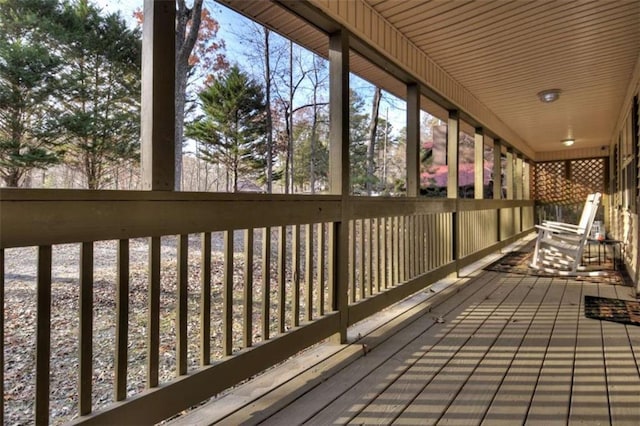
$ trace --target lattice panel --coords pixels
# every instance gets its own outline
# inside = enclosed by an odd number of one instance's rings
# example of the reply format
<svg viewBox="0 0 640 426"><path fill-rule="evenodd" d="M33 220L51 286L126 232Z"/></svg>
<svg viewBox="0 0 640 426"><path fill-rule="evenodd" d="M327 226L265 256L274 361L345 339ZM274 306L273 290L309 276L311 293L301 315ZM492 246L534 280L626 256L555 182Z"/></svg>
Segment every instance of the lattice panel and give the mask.
<svg viewBox="0 0 640 426"><path fill-rule="evenodd" d="M574 160L570 162L570 185L569 198L572 202L583 203L589 193L598 192L603 192L605 185L605 159L602 158L598 159Z"/></svg>
<svg viewBox="0 0 640 426"><path fill-rule="evenodd" d="M566 199L567 185L565 167L566 162L553 162L537 163L535 166L534 179L533 178L534 199L539 202L544 203L563 203Z"/></svg>
<svg viewBox="0 0 640 426"><path fill-rule="evenodd" d="M603 192L605 185L605 158L591 159L551 162L539 163L535 165L534 179L533 183L534 197L537 202L545 204L555 204L568 205L575 204L582 205L588 194L594 192Z"/></svg>

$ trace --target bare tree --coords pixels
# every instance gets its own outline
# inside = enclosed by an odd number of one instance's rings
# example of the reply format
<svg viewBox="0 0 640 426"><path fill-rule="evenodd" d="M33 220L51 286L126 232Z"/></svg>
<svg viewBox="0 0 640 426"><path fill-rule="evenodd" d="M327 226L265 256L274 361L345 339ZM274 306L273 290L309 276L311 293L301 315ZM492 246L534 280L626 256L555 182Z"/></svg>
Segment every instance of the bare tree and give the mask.
<svg viewBox="0 0 640 426"><path fill-rule="evenodd" d="M372 191L372 184L375 168L375 164L374 160L375 156L375 149L377 130L379 111L381 96L381 90L379 87L375 87L372 105L372 109L369 130L369 142L367 152L367 170L366 185L365 187L368 195L371 195Z"/></svg>
<svg viewBox="0 0 640 426"><path fill-rule="evenodd" d="M175 64L175 112L176 116L175 129L175 190L180 190L181 185L182 167L182 153L184 133L184 120L187 82L188 78L189 63L189 59L198 36L201 21L203 2L205 0L194 0L192 8L187 7L185 0L177 0L176 24L175 49L176 53Z"/></svg>

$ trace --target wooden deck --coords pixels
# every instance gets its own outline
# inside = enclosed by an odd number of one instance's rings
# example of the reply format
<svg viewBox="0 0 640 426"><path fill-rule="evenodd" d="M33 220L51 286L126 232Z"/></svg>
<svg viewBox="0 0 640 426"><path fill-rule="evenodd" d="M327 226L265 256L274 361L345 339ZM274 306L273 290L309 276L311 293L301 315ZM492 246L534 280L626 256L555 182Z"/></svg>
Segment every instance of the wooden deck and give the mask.
<svg viewBox="0 0 640 426"><path fill-rule="evenodd" d="M521 424L595 424L640 425L640 327L589 319L584 316L584 295L632 299L632 288L591 282L481 271L471 278L455 283L439 296L402 307L400 313L391 311L381 314L383 323L350 345L324 345L314 349L177 421L186 424L241 424L291 425L296 424L466 424L508 425Z"/></svg>

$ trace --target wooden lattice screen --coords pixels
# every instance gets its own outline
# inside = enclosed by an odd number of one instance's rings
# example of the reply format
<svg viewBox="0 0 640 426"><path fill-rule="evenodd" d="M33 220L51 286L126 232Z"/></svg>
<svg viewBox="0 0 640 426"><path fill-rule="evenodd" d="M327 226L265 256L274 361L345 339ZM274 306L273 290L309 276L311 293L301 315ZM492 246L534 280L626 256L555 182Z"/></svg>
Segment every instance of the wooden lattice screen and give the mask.
<svg viewBox="0 0 640 426"><path fill-rule="evenodd" d="M584 159L537 163L531 170L532 194L537 203L541 208L537 209L538 221L545 219L560 219L569 221L577 220L588 194L594 192L604 192L606 183L606 158L598 158L594 159Z"/></svg>

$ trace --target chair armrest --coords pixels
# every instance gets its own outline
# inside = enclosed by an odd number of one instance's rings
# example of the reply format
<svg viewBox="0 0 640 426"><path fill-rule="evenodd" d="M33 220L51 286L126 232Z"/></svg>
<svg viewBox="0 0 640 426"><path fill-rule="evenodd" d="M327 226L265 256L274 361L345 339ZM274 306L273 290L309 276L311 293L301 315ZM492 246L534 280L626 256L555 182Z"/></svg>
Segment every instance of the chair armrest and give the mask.
<svg viewBox="0 0 640 426"><path fill-rule="evenodd" d="M579 225L574 224L555 221L543 221L542 224L544 226L554 226L570 228L577 229L579 228Z"/></svg>
<svg viewBox="0 0 640 426"><path fill-rule="evenodd" d="M570 234L581 235L584 233L584 229L577 227L571 227L561 226L559 222L558 225L554 224L547 223L542 225L535 225L537 229L543 230L547 232L558 233L566 233Z"/></svg>

